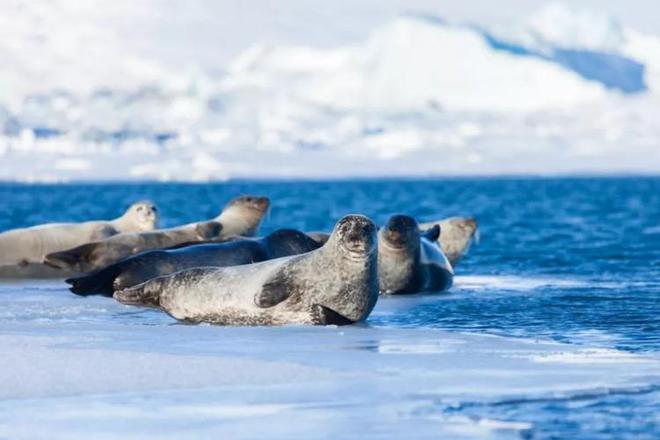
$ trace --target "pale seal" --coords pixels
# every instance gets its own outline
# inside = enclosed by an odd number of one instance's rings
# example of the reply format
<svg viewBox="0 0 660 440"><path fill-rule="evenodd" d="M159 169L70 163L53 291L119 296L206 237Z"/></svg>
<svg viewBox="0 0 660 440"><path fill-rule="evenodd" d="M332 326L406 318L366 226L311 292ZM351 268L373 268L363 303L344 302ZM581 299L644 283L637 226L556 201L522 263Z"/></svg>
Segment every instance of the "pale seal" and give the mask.
<svg viewBox="0 0 660 440"><path fill-rule="evenodd" d="M451 217L434 222L423 223L419 226L423 230L429 229L436 225L440 226L441 232L438 241L444 253L454 268L468 251L471 244L477 233L477 222L475 218L457 217Z"/></svg>
<svg viewBox="0 0 660 440"><path fill-rule="evenodd" d="M349 215L340 220L335 227L328 242L321 248L301 255L285 257L253 264L220 268L199 268L183 270L170 275L156 278L134 287L115 292L114 297L121 303L156 307L165 311L175 318L192 322L208 322L221 325L348 324L364 320L372 310L378 298L376 227L368 218L358 215Z"/></svg>
<svg viewBox="0 0 660 440"><path fill-rule="evenodd" d="M67 279L66 282L73 286L69 289L74 293L82 295L97 294L112 296L113 292L136 285L156 277L171 274L180 270L204 266L223 267L254 263L286 256L302 254L319 248L319 244L301 231L282 229L258 239L243 239L221 243L209 243L194 245L176 249L147 251L127 258L119 262L85 276Z"/></svg>
<svg viewBox="0 0 660 440"><path fill-rule="evenodd" d="M453 268L443 253L436 241L440 233L440 227L437 225L422 234L414 218L404 215L396 215L391 217L385 225L378 231L378 263L379 289L381 294L403 294L423 292L438 292L446 290L453 284Z"/></svg>
<svg viewBox="0 0 660 440"><path fill-rule="evenodd" d="M256 234L262 220L269 208L270 202L267 197L249 196L241 196L229 202L218 217L208 221L192 223L177 227L141 233L120 234L101 241L89 243L64 251L50 254L45 257L45 262L54 267L77 273L82 273L100 269L135 254L146 250L168 248L190 243L197 243L210 240L221 240L236 236L252 236Z"/></svg>
<svg viewBox="0 0 660 440"><path fill-rule="evenodd" d="M100 240L123 233L150 231L157 227L158 219L157 209L152 202L142 201L132 204L123 215L113 220L107 221L100 220L77 223L54 223L31 227L11 230L0 233L0 277L51 276L56 272L42 264L46 255L51 253L68 249L93 241Z"/></svg>

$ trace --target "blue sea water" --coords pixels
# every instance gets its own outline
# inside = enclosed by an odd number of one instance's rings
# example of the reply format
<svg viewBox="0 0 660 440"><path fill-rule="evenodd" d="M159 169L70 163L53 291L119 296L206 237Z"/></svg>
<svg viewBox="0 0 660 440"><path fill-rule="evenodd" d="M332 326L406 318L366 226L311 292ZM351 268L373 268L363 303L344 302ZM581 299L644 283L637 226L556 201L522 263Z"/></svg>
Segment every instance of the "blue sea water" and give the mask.
<svg viewBox="0 0 660 440"><path fill-rule="evenodd" d="M284 226L307 230L329 230L338 218L349 213L363 213L381 224L393 213L406 213L426 221L457 215L477 217L481 238L455 270L465 281L460 289L444 296L422 295L400 312L370 317L369 325L379 328L435 328L458 332L486 333L526 339L548 338L566 343L609 348L634 353L657 353L660 349L660 178L619 178L395 180L275 182L243 181L213 184L132 184L0 185L0 230L55 221L69 221L116 217L130 202L148 197L159 205L164 227L216 216L226 201L238 194L250 193L270 196L274 206L261 231L265 233ZM437 409L446 413L533 423L531 429L523 434L530 438L658 438L660 434L660 383L639 389L545 400L539 399L465 403L457 407L439 404Z"/></svg>

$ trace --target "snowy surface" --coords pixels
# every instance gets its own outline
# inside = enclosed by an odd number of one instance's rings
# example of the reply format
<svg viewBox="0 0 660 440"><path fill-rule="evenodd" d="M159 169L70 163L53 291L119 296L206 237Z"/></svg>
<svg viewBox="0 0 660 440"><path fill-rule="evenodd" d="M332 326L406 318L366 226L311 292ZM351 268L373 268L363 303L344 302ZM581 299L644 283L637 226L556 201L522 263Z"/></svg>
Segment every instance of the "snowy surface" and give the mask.
<svg viewBox="0 0 660 440"><path fill-rule="evenodd" d="M0 56L6 64L0 73L0 179L27 181L100 179L220 180L232 177L296 177L461 174L656 173L660 170L660 129L656 121L660 100L660 36L627 24L596 7L532 3L518 9L526 13L488 21L485 5L461 8L446 2L365 2L360 8L343 2L319 5L293 0L285 9L258 2L252 8L232 2L193 1L183 4L164 0L101 2L3 0L0 18Z"/></svg>
<svg viewBox="0 0 660 440"><path fill-rule="evenodd" d="M524 421L462 415L450 409L473 405L492 405L518 399L533 402L539 399L561 402L580 398L634 393L656 385L660 376L660 359L655 355L638 355L605 348L563 344L541 339L518 339L424 328L392 328L371 323L348 327L256 327L248 328L181 325L160 312L121 305L109 298L81 298L68 293L61 282L0 284L0 347L4 360L0 367L0 438L24 439L118 438L179 438L183 437L255 438L267 431L269 438L328 438L332 437L403 438L414 432L416 438L509 438L523 434L532 426ZM525 281L513 277L458 277L453 295L460 295L465 286L493 285L516 290L533 289L541 283L552 284L552 279ZM375 323L414 305L421 297L380 299L373 316Z"/></svg>

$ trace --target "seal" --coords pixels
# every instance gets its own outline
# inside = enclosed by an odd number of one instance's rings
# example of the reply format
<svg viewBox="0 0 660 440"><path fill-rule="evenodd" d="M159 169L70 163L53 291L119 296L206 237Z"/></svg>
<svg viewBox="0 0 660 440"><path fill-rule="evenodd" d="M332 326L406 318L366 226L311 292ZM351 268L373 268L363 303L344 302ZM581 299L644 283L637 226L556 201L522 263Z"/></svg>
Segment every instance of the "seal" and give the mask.
<svg viewBox="0 0 660 440"><path fill-rule="evenodd" d="M254 263L286 256L302 254L320 248L319 244L301 231L286 229L280 229L262 238L256 239L243 239L221 243L209 243L194 245L176 249L147 251L127 258L119 262L85 276L70 278L65 281L71 285L71 292L81 295L97 294L112 296L114 291L124 289L144 282L156 277L171 274L180 270L204 266L223 267Z"/></svg>
<svg viewBox="0 0 660 440"><path fill-rule="evenodd" d="M452 217L438 221L420 224L421 231L432 229L436 225L440 226L441 231L440 236L437 240L443 252L453 267L463 258L468 251L471 243L477 234L477 223L474 218L458 217ZM306 233L320 244L324 244L329 235L324 232L315 231Z"/></svg>
<svg viewBox="0 0 660 440"><path fill-rule="evenodd" d="M443 252L446 256L454 268L469 250L469 248L478 231L476 219L463 217L451 217L439 221L424 223L420 226L423 231L431 228L436 225L440 225L441 233L438 241Z"/></svg>
<svg viewBox="0 0 660 440"><path fill-rule="evenodd" d="M437 242L440 231L438 224L422 234L415 219L406 215L393 215L379 231L378 236L378 261L379 289L381 294L405 294L421 292L438 292L446 290L453 284L453 269Z"/></svg>
<svg viewBox="0 0 660 440"><path fill-rule="evenodd" d="M282 325L286 324L341 325L362 321L370 314L378 298L376 226L368 218L360 215L350 215L341 219L336 225L327 243L319 249L300 255L286 257L248 265L219 268L202 267L180 271L168 276L158 277L136 286L115 292L114 296L120 303L155 307L163 310L177 319L196 323L205 322L222 325Z"/></svg>
<svg viewBox="0 0 660 440"><path fill-rule="evenodd" d="M53 223L25 228L15 229L0 233L0 274L4 277L38 276L43 272L54 273L42 264L47 254L72 248L91 241L100 240L123 233L146 231L152 231L158 224L158 214L156 206L148 201L141 201L131 205L122 216L110 221L98 220L75 223Z"/></svg>
<svg viewBox="0 0 660 440"><path fill-rule="evenodd" d="M256 234L262 220L271 204L268 197L250 196L241 196L229 202L217 218L207 221L188 224L173 228L140 233L120 234L101 241L92 242L65 251L48 254L45 258L45 264L71 272L82 273L97 270L115 263L127 257L146 250L167 248L210 240L221 241L237 235L246 236L252 236Z"/></svg>

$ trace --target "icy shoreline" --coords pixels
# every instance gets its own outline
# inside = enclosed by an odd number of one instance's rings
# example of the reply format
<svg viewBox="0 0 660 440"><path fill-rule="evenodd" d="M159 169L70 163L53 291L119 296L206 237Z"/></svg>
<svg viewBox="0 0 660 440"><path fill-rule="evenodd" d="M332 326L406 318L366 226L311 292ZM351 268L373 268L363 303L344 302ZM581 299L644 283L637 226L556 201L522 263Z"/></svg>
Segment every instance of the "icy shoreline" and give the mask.
<svg viewBox="0 0 660 440"><path fill-rule="evenodd" d="M95 438L128 438L218 435L234 438L252 438L267 431L272 439L299 435L306 438L349 437L359 432L362 439L403 436L413 430L421 438L511 437L532 428L523 420L500 420L484 417L468 417L450 409L477 403L486 406L509 400L555 399L568 402L583 395L602 396L641 392L660 383L660 359L655 355L642 356L610 349L563 344L547 340L524 339L422 328L412 329L390 328L369 324L347 327L260 327L248 328L181 325L159 312L122 306L108 298L81 298L70 295L59 282L3 284L1 287L0 349L8 360L0 370L0 436L10 438L79 438L94 434ZM373 317L388 315L416 302L414 298L379 302ZM34 423L34 413L40 414L39 423Z"/></svg>

